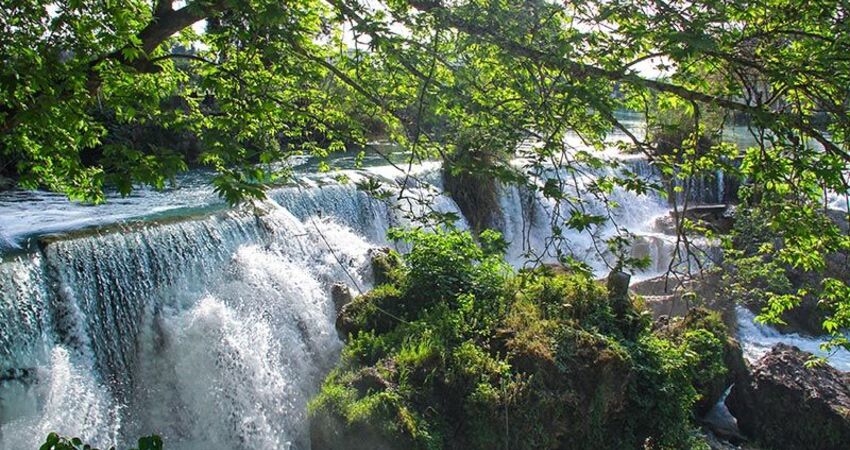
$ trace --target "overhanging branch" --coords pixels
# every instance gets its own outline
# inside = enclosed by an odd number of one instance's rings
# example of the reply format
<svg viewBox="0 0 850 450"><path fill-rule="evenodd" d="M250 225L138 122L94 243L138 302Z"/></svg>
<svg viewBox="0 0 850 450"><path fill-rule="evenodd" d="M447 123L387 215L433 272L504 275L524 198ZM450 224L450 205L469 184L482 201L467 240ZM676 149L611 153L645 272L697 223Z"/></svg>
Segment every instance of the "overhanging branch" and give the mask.
<svg viewBox="0 0 850 450"><path fill-rule="evenodd" d="M809 123L808 116L777 112L731 99L708 94L670 83L646 78L624 70L611 70L571 60L559 55L555 55L532 48L512 40L499 33L498 29L489 28L457 16L439 0L408 0L411 6L423 12L430 13L447 25L465 33L481 37L515 56L522 57L542 63L561 70L575 78L579 79L592 77L630 84L660 92L668 93L689 101L716 105L729 110L745 113L753 117L774 123L783 123L794 127L823 146L826 151L837 155L850 163L850 153L836 145Z"/></svg>

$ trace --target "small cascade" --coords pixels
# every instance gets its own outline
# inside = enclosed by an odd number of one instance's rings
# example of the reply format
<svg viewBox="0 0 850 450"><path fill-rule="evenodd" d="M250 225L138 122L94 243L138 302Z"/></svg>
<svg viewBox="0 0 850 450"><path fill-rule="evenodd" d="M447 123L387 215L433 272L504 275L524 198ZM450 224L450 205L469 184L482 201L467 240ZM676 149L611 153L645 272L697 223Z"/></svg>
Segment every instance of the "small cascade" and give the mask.
<svg viewBox="0 0 850 450"><path fill-rule="evenodd" d="M655 231L655 218L668 214L666 200L660 195L638 195L616 186L607 201L617 206L610 209L612 220L599 227L594 227L582 232L564 230L558 239L553 232L553 225L563 227L563 222L569 218L570 210L575 206L581 206L587 213L608 217L609 213L602 201L586 194L585 186L596 178L587 175L575 178L578 186L569 187L576 192L567 192L580 199L580 204L576 201L559 203L543 195L540 189L530 189L524 186L499 186L501 214L496 224L509 243L508 260L518 267L529 261L548 263L556 263L559 252L570 255L588 264L598 273L606 273L617 262L615 256L607 249L604 240L620 233L631 233L634 237L630 256L640 258L648 255L655 265L643 273L638 274L638 278L650 277L666 270L675 246L675 238ZM640 173L647 172L643 176L654 177L655 169L643 160L629 158L629 169ZM541 187L548 178L572 179L569 173L552 171L544 174L538 183ZM597 175L616 175L616 168Z"/></svg>
<svg viewBox="0 0 850 450"><path fill-rule="evenodd" d="M718 169L712 173L706 173L693 177L687 181L677 179L672 182L665 182L668 199L675 199L679 205L683 205L687 199L688 204L732 204L737 202L737 193L741 180L735 176L729 176L722 170ZM656 167L644 158L631 157L618 160L623 165L643 179L661 181L662 177ZM674 193L674 187L679 187L683 191Z"/></svg>
<svg viewBox="0 0 850 450"><path fill-rule="evenodd" d="M820 347L826 342L826 338L805 336L794 333L781 333L768 325L760 324L755 321L755 315L748 309L742 306L736 308L738 327L738 336L741 341L745 358L751 362L756 361L769 351L772 347L780 342L797 347L804 351L823 357L828 357L829 364L842 371L850 371L850 351L841 349L826 354Z"/></svg>
<svg viewBox="0 0 850 450"><path fill-rule="evenodd" d="M315 184L302 187L285 188L276 190L272 193L272 198L285 207L294 215L302 220L312 216L320 216L328 211L332 211L336 220L353 229L362 230L366 238L378 242L384 241L388 228L397 225L387 203L370 197L367 193L359 191L352 183L342 184L335 183L319 185Z"/></svg>
<svg viewBox="0 0 850 450"><path fill-rule="evenodd" d="M724 171L718 170L715 175L716 180L717 184L716 189L718 201L717 203L728 203L726 195L727 192L725 182L726 184L726 179Z"/></svg>

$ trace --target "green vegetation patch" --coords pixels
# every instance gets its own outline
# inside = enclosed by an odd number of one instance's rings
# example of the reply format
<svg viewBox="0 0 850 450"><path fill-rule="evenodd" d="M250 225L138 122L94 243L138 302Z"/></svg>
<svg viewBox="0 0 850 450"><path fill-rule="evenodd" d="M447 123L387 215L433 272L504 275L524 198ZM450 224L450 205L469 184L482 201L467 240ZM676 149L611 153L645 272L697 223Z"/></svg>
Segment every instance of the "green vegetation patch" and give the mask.
<svg viewBox="0 0 850 450"><path fill-rule="evenodd" d="M347 343L338 365L327 378L320 393L310 404L312 442L315 449L405 449L688 448L701 445L695 434L692 419L696 402L727 372L724 363L725 328L715 315L698 314L653 333L648 315L637 308L618 314L612 309L606 287L584 274L552 274L543 270L515 272L503 261L499 236L483 232L480 245L466 232L443 231L432 234L419 231L395 232L394 237L410 242L412 251L399 260L386 284L355 300L343 310L337 323Z"/></svg>

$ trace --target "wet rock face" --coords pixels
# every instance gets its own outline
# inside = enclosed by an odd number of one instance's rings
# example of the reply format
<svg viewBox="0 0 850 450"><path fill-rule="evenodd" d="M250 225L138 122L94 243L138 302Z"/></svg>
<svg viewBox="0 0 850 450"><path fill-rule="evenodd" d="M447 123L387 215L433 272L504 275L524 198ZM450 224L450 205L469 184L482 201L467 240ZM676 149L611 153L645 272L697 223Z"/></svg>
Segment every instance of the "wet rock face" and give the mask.
<svg viewBox="0 0 850 450"><path fill-rule="evenodd" d="M734 300L722 295L722 273L718 270L710 270L704 272L697 277L681 280L663 275L635 283L630 286L631 292L642 296L645 304L657 321L661 316L676 317L684 317L692 309L698 305L720 313L724 323L732 334L736 335L737 323Z"/></svg>
<svg viewBox="0 0 850 450"><path fill-rule="evenodd" d="M804 365L811 355L794 347L779 344L753 366L751 373L743 381L736 384L726 402L731 412L737 417L739 426L744 433L777 450L806 449L836 450L850 448L850 374L825 366L808 368Z"/></svg>
<svg viewBox="0 0 850 450"><path fill-rule="evenodd" d="M662 216L657 218L654 225L656 231L672 235L676 234L678 221L678 217L683 215L686 218L700 226L704 227L718 233L727 233L731 231L734 225L734 220L735 208L724 204L703 204L689 206L687 210L675 212L671 211L669 215Z"/></svg>
<svg viewBox="0 0 850 450"><path fill-rule="evenodd" d="M353 295L350 290L348 286L343 283L336 283L331 286L331 297L335 306L335 310L338 314L342 311L343 307L353 301Z"/></svg>

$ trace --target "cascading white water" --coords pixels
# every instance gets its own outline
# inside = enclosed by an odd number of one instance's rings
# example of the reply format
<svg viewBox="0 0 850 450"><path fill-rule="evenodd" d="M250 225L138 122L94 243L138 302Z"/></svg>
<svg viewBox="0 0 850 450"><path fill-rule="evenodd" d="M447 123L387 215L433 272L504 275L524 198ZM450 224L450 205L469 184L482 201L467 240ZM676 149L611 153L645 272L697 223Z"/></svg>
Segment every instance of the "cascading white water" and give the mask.
<svg viewBox="0 0 850 450"><path fill-rule="evenodd" d="M96 373L86 361L74 358L66 348L57 345L52 350L47 361L35 368L37 372L31 385L27 386L19 383L4 387L2 392L4 415L2 442L3 448L14 449L37 448L48 432L65 430L77 436L85 436L93 445L108 447L119 440L121 406L113 400L108 388L99 381Z"/></svg>
<svg viewBox="0 0 850 450"><path fill-rule="evenodd" d="M850 351L841 349L826 353L820 347L827 339L804 336L794 333L781 333L772 327L756 322L754 314L746 308L740 306L736 309L738 325L738 333L744 353L745 358L752 362L758 359L765 354L775 345L780 342L797 347L804 351L823 357L827 357L830 365L840 370L850 371Z"/></svg>
<svg viewBox="0 0 850 450"><path fill-rule="evenodd" d="M357 292L371 286L367 254L371 247L387 245L386 232L391 226L409 225L428 208L461 216L456 204L442 193L438 166L425 163L409 178L388 167L347 172L352 182L345 184L311 178L296 186L271 191L270 200L249 208L77 232L44 241L37 251L5 259L0 265L0 412L0 449L35 448L49 431L79 436L98 446L125 445L141 434L162 434L169 449L188 450L212 448L256 449L309 448L304 405L336 358L341 346L333 326L335 313L328 289L333 282L344 282ZM520 266L528 251L542 252L551 236L550 215L559 206L531 190L501 186L498 197L503 212L497 223L510 243L509 260ZM615 214L619 224L639 236L640 253L650 255L658 264L645 275L664 270L673 247L669 237L653 230L655 218L668 212L664 197L638 196L617 188L611 197L620 205ZM570 233L566 249L585 260L604 275L606 251L598 251L589 234ZM353 183L366 177L378 178L391 189L390 201L376 200L357 190ZM740 324L745 343L763 340L764 328L751 329L746 320ZM637 158L629 163L634 171L651 175L653 169ZM592 231L599 237L609 236L614 230L608 226ZM552 261L556 254L550 250L543 261Z"/></svg>
<svg viewBox="0 0 850 450"><path fill-rule="evenodd" d="M21 321L21 308L3 307L2 312L10 317L3 331L3 368L18 368L29 379L9 378L0 385L0 449L36 448L49 430L79 436L99 446L126 445L136 436L156 431L175 449L230 448L308 448L304 408L322 375L332 364L340 347L333 325L334 310L327 291L331 281L348 282L353 288L366 289L371 282L366 271L368 250L373 244L331 219L312 216L300 221L276 203L266 202L261 213L237 211L202 218L60 240L46 244L42 254L3 263L3 279L13 277L16 283L4 283L3 301L34 308L42 290L49 291L42 303L49 312ZM41 341L48 348L40 353L30 348Z"/></svg>
<svg viewBox="0 0 850 450"><path fill-rule="evenodd" d="M541 191L515 186L499 186L501 213L495 223L509 243L508 260L516 266L521 266L530 259L547 263L557 262L558 249L588 264L598 275L604 275L617 264L616 257L607 249L604 240L620 233L631 233L635 239L632 245L630 256L637 257L648 256L652 262L651 268L635 273L635 279L651 277L666 271L675 247L675 238L656 231L655 222L657 218L669 214L668 200L657 194L639 195L616 186L606 200L617 205L611 212L613 221L581 232L564 230L564 240L553 240L552 224L563 227L563 221L569 217L570 204L545 197ZM608 212L601 201L586 194L585 187L600 175L614 176L618 169L609 169L594 176L587 175L574 178L576 185L569 188L576 191L568 193L581 197L584 207L588 213L605 216ZM621 162L634 172L648 179L656 177L654 168L648 165L645 160L632 158ZM560 179L568 179L572 176L565 171L559 171ZM543 178L557 175L544 173Z"/></svg>
<svg viewBox="0 0 850 450"><path fill-rule="evenodd" d="M14 326L0 330L0 365L6 375L0 383L0 449L35 448L50 430L80 437L98 446L125 445L141 434L159 433L172 449L240 448L249 449L309 448L306 424L306 402L342 348L333 325L335 314L328 290L332 282L345 282L356 292L371 288L368 251L375 246L386 245L386 232L391 226L411 225L426 208L458 214L458 207L434 185L434 168L425 164L399 188L397 172L381 168L349 173L353 181L369 176L381 179L394 191L391 202L372 199L353 185L310 179L298 186L271 191L270 200L255 207L178 219L170 219L79 231L45 241L35 253L10 258L0 265L2 305L0 318Z"/></svg>
<svg viewBox="0 0 850 450"><path fill-rule="evenodd" d="M0 262L0 324L4 324L0 332L0 377L9 378L17 374L7 373L10 369L30 367L45 354L47 345L42 338L44 331L50 327L50 318L48 312L48 291L43 268L41 255L35 254Z"/></svg>

